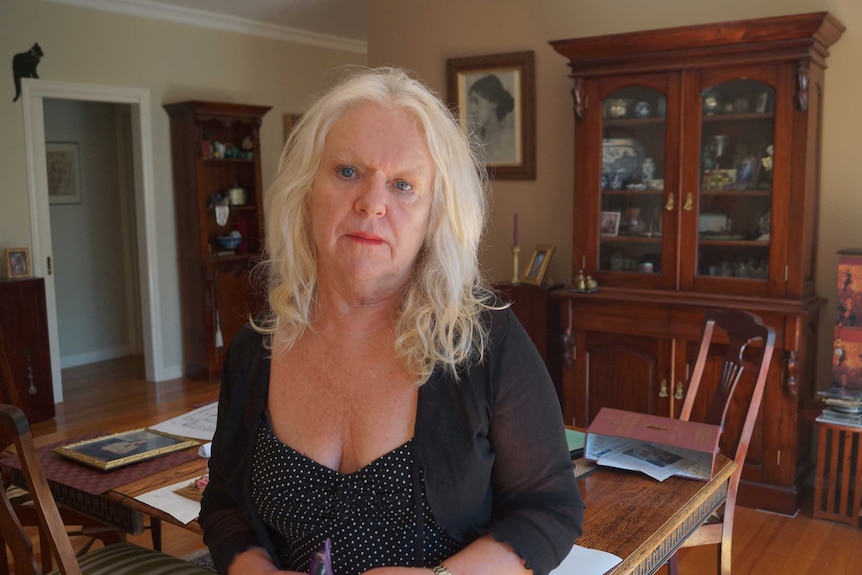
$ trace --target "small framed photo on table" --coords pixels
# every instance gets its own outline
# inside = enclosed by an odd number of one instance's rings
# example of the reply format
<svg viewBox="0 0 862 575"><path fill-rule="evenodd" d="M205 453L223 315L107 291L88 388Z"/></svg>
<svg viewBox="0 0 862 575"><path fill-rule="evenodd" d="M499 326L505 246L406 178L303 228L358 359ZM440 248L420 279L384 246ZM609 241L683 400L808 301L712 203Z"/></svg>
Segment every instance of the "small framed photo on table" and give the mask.
<svg viewBox="0 0 862 575"><path fill-rule="evenodd" d="M5 267L6 277L11 279L18 278L29 278L32 274L29 253L29 248L15 248L5 249Z"/></svg>
<svg viewBox="0 0 862 575"><path fill-rule="evenodd" d="M200 445L198 441L144 429L137 429L80 441L54 448L54 453L104 471L113 469L190 447Z"/></svg>
<svg viewBox="0 0 862 575"><path fill-rule="evenodd" d="M555 249L555 246L546 245L537 245L525 270L524 275L521 279L522 283L533 285L541 285L553 253Z"/></svg>

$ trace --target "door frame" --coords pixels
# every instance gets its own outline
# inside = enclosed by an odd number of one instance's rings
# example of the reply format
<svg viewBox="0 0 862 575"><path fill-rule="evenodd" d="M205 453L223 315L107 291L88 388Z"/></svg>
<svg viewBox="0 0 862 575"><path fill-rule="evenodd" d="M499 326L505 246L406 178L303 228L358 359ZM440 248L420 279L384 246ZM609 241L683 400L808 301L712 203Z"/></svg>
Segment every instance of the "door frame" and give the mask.
<svg viewBox="0 0 862 575"><path fill-rule="evenodd" d="M24 79L22 83L26 161L30 214L32 261L34 275L45 279L47 316L55 403L63 400L55 287L53 273L48 264L49 258L53 259L49 209L43 102L45 98L90 101L131 105L131 145L137 241L137 254L146 380L163 381L160 303L157 258L150 94L149 89L41 80Z"/></svg>

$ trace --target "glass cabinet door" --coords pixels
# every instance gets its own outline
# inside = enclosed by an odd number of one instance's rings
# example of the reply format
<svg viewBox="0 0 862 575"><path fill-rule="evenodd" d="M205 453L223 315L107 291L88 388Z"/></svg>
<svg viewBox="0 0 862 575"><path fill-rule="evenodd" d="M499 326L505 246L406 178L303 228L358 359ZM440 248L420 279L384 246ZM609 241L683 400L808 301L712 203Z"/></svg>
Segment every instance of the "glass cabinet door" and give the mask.
<svg viewBox="0 0 862 575"><path fill-rule="evenodd" d="M766 281L769 277L770 234L773 193L775 114L775 89L768 84L755 79L739 79L722 82L705 88L701 93L701 123L699 149L699 168L695 276L708 276L738 280Z"/></svg>
<svg viewBox="0 0 862 575"><path fill-rule="evenodd" d="M660 274L662 265L664 214L664 176L666 168L667 97L656 89L640 86L633 86L616 90L602 100L602 145L600 210L599 217L599 270L624 274Z"/></svg>

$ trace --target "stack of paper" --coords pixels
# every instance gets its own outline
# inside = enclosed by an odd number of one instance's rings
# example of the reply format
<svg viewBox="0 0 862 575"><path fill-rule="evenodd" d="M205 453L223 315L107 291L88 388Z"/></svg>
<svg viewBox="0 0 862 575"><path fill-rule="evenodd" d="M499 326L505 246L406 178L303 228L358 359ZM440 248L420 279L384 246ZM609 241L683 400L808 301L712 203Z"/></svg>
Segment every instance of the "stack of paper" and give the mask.
<svg viewBox="0 0 862 575"><path fill-rule="evenodd" d="M214 402L171 419L149 427L149 429L177 436L192 438L211 442L215 431L217 419L218 402Z"/></svg>
<svg viewBox="0 0 862 575"><path fill-rule="evenodd" d="M559 566L551 571L549 575L602 575L617 565L622 561L620 557L607 552L584 547L578 545L574 545L572 550Z"/></svg>

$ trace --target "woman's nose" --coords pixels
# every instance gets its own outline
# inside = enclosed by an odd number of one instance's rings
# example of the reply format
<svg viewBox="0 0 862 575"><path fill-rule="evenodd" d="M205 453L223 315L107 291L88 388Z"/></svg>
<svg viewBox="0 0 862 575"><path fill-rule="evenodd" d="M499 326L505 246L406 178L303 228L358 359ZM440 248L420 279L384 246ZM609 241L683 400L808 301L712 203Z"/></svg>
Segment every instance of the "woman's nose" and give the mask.
<svg viewBox="0 0 862 575"><path fill-rule="evenodd" d="M374 174L368 177L359 191L355 204L355 209L360 212L369 215L382 215L386 213L386 203L388 194L386 178L380 174Z"/></svg>

